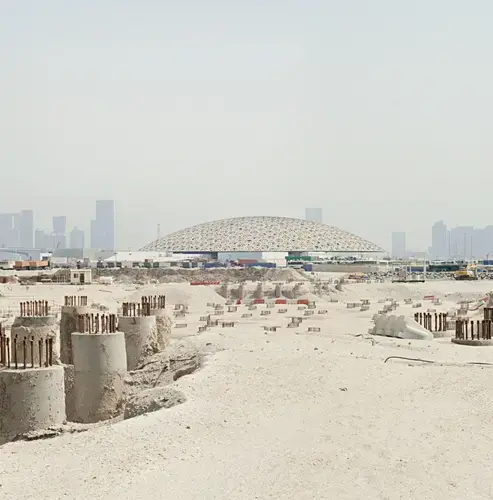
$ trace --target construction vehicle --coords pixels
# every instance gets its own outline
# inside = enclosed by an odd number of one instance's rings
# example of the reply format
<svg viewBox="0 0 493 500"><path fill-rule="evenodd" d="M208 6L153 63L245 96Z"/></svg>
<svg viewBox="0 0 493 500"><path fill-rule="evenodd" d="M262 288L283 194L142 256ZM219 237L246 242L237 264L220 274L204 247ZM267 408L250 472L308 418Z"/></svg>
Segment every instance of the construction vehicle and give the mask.
<svg viewBox="0 0 493 500"><path fill-rule="evenodd" d="M468 266L462 269L460 269L456 271L454 276L455 280L478 280L478 274L477 267L474 265L469 264Z"/></svg>

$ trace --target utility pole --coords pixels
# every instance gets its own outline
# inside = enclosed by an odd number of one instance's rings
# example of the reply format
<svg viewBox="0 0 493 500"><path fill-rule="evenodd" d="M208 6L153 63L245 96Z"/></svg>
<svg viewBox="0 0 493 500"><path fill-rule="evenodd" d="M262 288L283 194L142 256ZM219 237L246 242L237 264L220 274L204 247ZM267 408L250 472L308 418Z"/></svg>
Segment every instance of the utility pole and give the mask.
<svg viewBox="0 0 493 500"><path fill-rule="evenodd" d="M157 238L155 239L159 240L160 238L161 231L160 230L160 225L158 222L157 227Z"/></svg>

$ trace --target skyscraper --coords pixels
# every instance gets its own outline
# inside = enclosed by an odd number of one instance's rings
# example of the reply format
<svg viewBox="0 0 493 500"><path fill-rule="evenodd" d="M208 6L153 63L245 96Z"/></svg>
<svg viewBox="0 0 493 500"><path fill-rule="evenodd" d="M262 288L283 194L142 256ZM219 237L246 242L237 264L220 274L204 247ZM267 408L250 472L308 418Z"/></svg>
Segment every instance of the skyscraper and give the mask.
<svg viewBox="0 0 493 500"><path fill-rule="evenodd" d="M0 214L0 246L5 247L9 246L9 235L13 228L13 214Z"/></svg>
<svg viewBox="0 0 493 500"><path fill-rule="evenodd" d="M56 234L61 234L65 235L66 233L66 226L67 220L66 216L54 216L52 220L53 220L53 232Z"/></svg>
<svg viewBox="0 0 493 500"><path fill-rule="evenodd" d="M34 247L39 250L45 249L46 243L46 236L44 231L40 229L36 229L35 231L35 235L34 239L35 239L34 243Z"/></svg>
<svg viewBox="0 0 493 500"><path fill-rule="evenodd" d="M305 220L321 223L322 223L323 219L323 215L322 208L305 208Z"/></svg>
<svg viewBox="0 0 493 500"><path fill-rule="evenodd" d="M406 232L392 232L392 257L397 258L404 258L406 254Z"/></svg>
<svg viewBox="0 0 493 500"><path fill-rule="evenodd" d="M450 230L450 247L451 257L459 259L468 259L472 258L473 250L473 244L474 226L458 226Z"/></svg>
<svg viewBox="0 0 493 500"><path fill-rule="evenodd" d="M54 249L62 249L66 248L66 216L54 216L52 220L53 220L53 232L52 236Z"/></svg>
<svg viewBox="0 0 493 500"><path fill-rule="evenodd" d="M96 216L95 220L91 221L91 247L106 250L114 250L115 246L115 205L113 200L96 200Z"/></svg>
<svg viewBox="0 0 493 500"><path fill-rule="evenodd" d="M19 246L23 248L33 248L34 226L34 215L32 210L23 210L19 215L18 220L15 221L14 229L18 229L19 235Z"/></svg>
<svg viewBox="0 0 493 500"><path fill-rule="evenodd" d="M70 233L70 248L75 249L83 249L85 245L85 238L84 231L79 229L75 226Z"/></svg>
<svg viewBox="0 0 493 500"><path fill-rule="evenodd" d="M446 226L443 221L438 221L433 224L432 229L432 241L431 250L433 259L445 259L449 257L448 240L448 231Z"/></svg>

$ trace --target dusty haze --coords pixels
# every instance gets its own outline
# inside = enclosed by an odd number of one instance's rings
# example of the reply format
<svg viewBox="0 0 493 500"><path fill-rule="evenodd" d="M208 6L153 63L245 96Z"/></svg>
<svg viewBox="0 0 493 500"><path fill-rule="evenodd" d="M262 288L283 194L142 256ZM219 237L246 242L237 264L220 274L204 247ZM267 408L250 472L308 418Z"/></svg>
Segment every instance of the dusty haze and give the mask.
<svg viewBox="0 0 493 500"><path fill-rule="evenodd" d="M38 227L48 226L52 214L67 213L70 224L87 229L95 198L115 198L118 209L117 246L136 248L155 238L157 222L163 234L192 224L229 216L252 215L303 216L304 206L323 206L325 221L388 247L391 230L407 230L410 248L427 246L431 222L445 218L450 225L485 225L492 222L485 213L482 198L487 195L491 154L490 133L492 70L488 64L493 4L485 0L466 2L451 0L400 2L389 0L336 2L324 0L262 1L104 1L67 2L54 0L17 2L6 0L0 7L0 153L2 183L10 185L0 199L0 212L34 208ZM471 188L464 192L459 205L451 194L471 180Z"/></svg>

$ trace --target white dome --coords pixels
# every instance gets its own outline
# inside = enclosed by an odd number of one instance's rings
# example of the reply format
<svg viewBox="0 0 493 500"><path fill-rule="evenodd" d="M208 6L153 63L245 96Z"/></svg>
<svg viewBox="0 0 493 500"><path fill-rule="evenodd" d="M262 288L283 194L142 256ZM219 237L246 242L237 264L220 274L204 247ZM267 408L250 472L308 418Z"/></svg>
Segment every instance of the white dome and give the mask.
<svg viewBox="0 0 493 500"><path fill-rule="evenodd" d="M342 252L362 253L367 252L384 252L382 248L355 235L321 223L293 218L260 216L224 219L201 224L172 233L157 240L140 249L146 251L194 252L198 253L213 252L278 252L301 251Z"/></svg>

